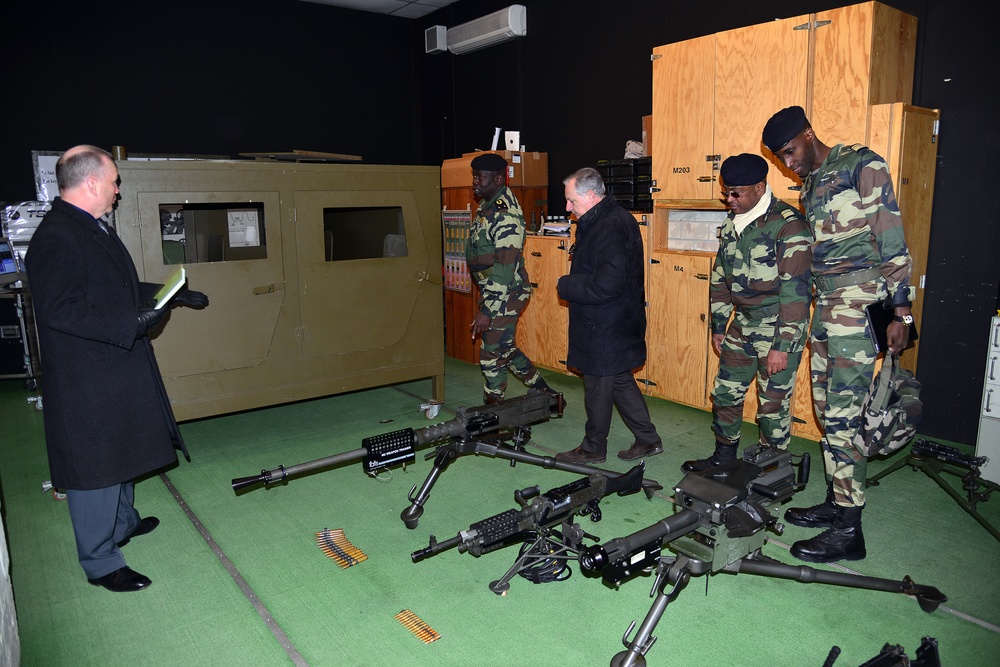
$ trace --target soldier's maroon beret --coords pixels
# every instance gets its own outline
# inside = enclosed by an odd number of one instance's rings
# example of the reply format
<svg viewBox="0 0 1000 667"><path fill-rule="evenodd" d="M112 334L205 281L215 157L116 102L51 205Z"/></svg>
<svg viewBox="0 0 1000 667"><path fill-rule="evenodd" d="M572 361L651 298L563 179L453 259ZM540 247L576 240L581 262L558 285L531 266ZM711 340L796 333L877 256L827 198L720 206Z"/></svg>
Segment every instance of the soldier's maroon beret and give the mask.
<svg viewBox="0 0 1000 667"><path fill-rule="evenodd" d="M728 157L721 165L720 173L723 183L727 186L742 186L753 185L765 180L768 172L768 163L760 156L746 153Z"/></svg>
<svg viewBox="0 0 1000 667"><path fill-rule="evenodd" d="M507 161L500 155L495 153L484 153L474 158L471 162L471 169L476 170L495 172L501 172L506 170L508 165Z"/></svg>
<svg viewBox="0 0 1000 667"><path fill-rule="evenodd" d="M774 114L767 122L762 133L762 140L765 146L773 152L778 151L803 130L808 124L803 108L799 106L792 106L783 109Z"/></svg>

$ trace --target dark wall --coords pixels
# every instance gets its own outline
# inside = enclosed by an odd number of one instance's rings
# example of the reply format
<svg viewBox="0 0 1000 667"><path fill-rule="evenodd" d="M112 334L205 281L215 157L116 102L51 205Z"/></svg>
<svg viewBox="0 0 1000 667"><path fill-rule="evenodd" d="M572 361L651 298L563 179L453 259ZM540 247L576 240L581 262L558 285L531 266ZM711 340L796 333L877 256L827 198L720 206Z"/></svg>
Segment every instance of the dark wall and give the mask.
<svg viewBox="0 0 1000 667"><path fill-rule="evenodd" d="M2 24L17 34L5 40L2 72L11 98L4 105L4 130L0 156L0 200L15 201L35 198L30 150L62 150L79 143L125 146L130 153L184 153L234 156L242 152L309 150L360 155L369 163L416 164L417 158L413 21L293 0L104 0L97 2L21 2L4 4Z"/></svg>
<svg viewBox="0 0 1000 667"><path fill-rule="evenodd" d="M806 0L671 2L667 0L520 0L528 9L528 37L463 56L423 53L423 29L436 23L450 27L512 4L507 0L462 0L423 19L413 21L292 0L107 0L97 3L29 2L5 3L0 19L8 31L2 67L8 95L3 108L4 141L0 151L0 201L34 199L30 150L61 150L83 141L103 146L124 145L130 152L218 154L299 149L363 155L366 163L431 164L489 145L495 127L520 130L525 147L550 154L550 211L563 212L561 178L579 167L624 156L625 141L640 138L640 118L652 112L650 54L653 47L706 34L848 4L849 0ZM914 104L941 109L942 118L919 376L924 384L926 436L974 443L984 371L988 320L998 306L1000 216L991 196L1000 156L995 98L994 32L1000 10L996 4L931 0L886 0L919 19Z"/></svg>

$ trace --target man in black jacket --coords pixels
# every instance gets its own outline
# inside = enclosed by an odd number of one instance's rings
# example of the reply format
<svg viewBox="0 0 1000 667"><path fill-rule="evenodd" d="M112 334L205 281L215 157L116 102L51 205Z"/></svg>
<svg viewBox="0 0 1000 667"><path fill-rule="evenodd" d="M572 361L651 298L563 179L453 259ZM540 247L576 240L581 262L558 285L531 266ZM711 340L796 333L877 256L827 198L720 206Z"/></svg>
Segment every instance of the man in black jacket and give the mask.
<svg viewBox="0 0 1000 667"><path fill-rule="evenodd" d="M650 418L648 408L631 372L646 361L643 247L637 221L612 198L606 195L605 183L596 169L584 168L564 179L567 210L577 217L576 243L572 251L570 274L560 278L557 285L558 296L568 302L570 312L568 366L583 375L587 419L584 439L579 447L556 455L557 460L575 463L599 463L605 461L613 404L635 438L634 445L618 454L621 460L632 460L662 453L662 443Z"/></svg>
<svg viewBox="0 0 1000 667"><path fill-rule="evenodd" d="M142 590L150 585L150 579L128 568L120 549L132 538L149 533L160 523L156 517L141 518L133 506L135 478L176 463L175 447L186 452L158 370L148 332L159 323L167 307L153 308L151 300L160 285L140 282L133 262L119 236L101 218L112 211L118 197L119 173L109 153L93 146L78 146L65 152L57 162L56 173L60 194L33 235L26 258L28 282L35 312L41 355L46 440L52 485L65 490L80 563L90 583L117 592ZM170 303L202 308L209 302L203 293L182 289Z"/></svg>

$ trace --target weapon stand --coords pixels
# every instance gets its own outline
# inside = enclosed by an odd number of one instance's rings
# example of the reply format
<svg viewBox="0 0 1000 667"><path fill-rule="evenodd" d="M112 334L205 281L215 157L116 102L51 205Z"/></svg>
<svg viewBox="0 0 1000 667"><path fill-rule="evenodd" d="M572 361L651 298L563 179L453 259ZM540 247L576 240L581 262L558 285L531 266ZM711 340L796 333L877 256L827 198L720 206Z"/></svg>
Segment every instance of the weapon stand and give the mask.
<svg viewBox="0 0 1000 667"><path fill-rule="evenodd" d="M921 439L917 439L913 444L910 452L906 457L896 461L893 465L867 480L868 486L877 486L880 479L905 466L909 466L913 470L921 470L932 479L995 538L1000 541L1000 531L978 512L976 505L980 502L986 502L992 492L1000 488L996 483L981 479L979 467L989 460L985 457L973 457L965 454L954 448ZM940 473L947 473L962 479L962 486L966 493L964 498L957 490L942 477Z"/></svg>

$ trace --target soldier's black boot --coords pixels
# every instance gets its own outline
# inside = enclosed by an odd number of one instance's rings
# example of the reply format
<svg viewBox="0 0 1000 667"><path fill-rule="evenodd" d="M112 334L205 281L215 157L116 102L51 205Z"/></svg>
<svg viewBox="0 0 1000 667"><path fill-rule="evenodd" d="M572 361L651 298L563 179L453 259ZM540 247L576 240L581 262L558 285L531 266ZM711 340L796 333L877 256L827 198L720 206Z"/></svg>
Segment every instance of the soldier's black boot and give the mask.
<svg viewBox="0 0 1000 667"><path fill-rule="evenodd" d="M735 460L739 441L739 439L733 443L724 443L717 440L714 453L710 457L703 459L685 461L680 468L684 473L693 472L700 472Z"/></svg>
<svg viewBox="0 0 1000 667"><path fill-rule="evenodd" d="M828 528L833 526L837 513L837 507L834 498L832 483L828 483L826 500L818 505L806 508L790 508L785 512L784 520L797 526L816 528Z"/></svg>
<svg viewBox="0 0 1000 667"><path fill-rule="evenodd" d="M827 563L843 560L859 560L865 558L866 552L861 522L862 507L838 507L834 525L812 539L795 542L789 551L794 557L808 562Z"/></svg>

